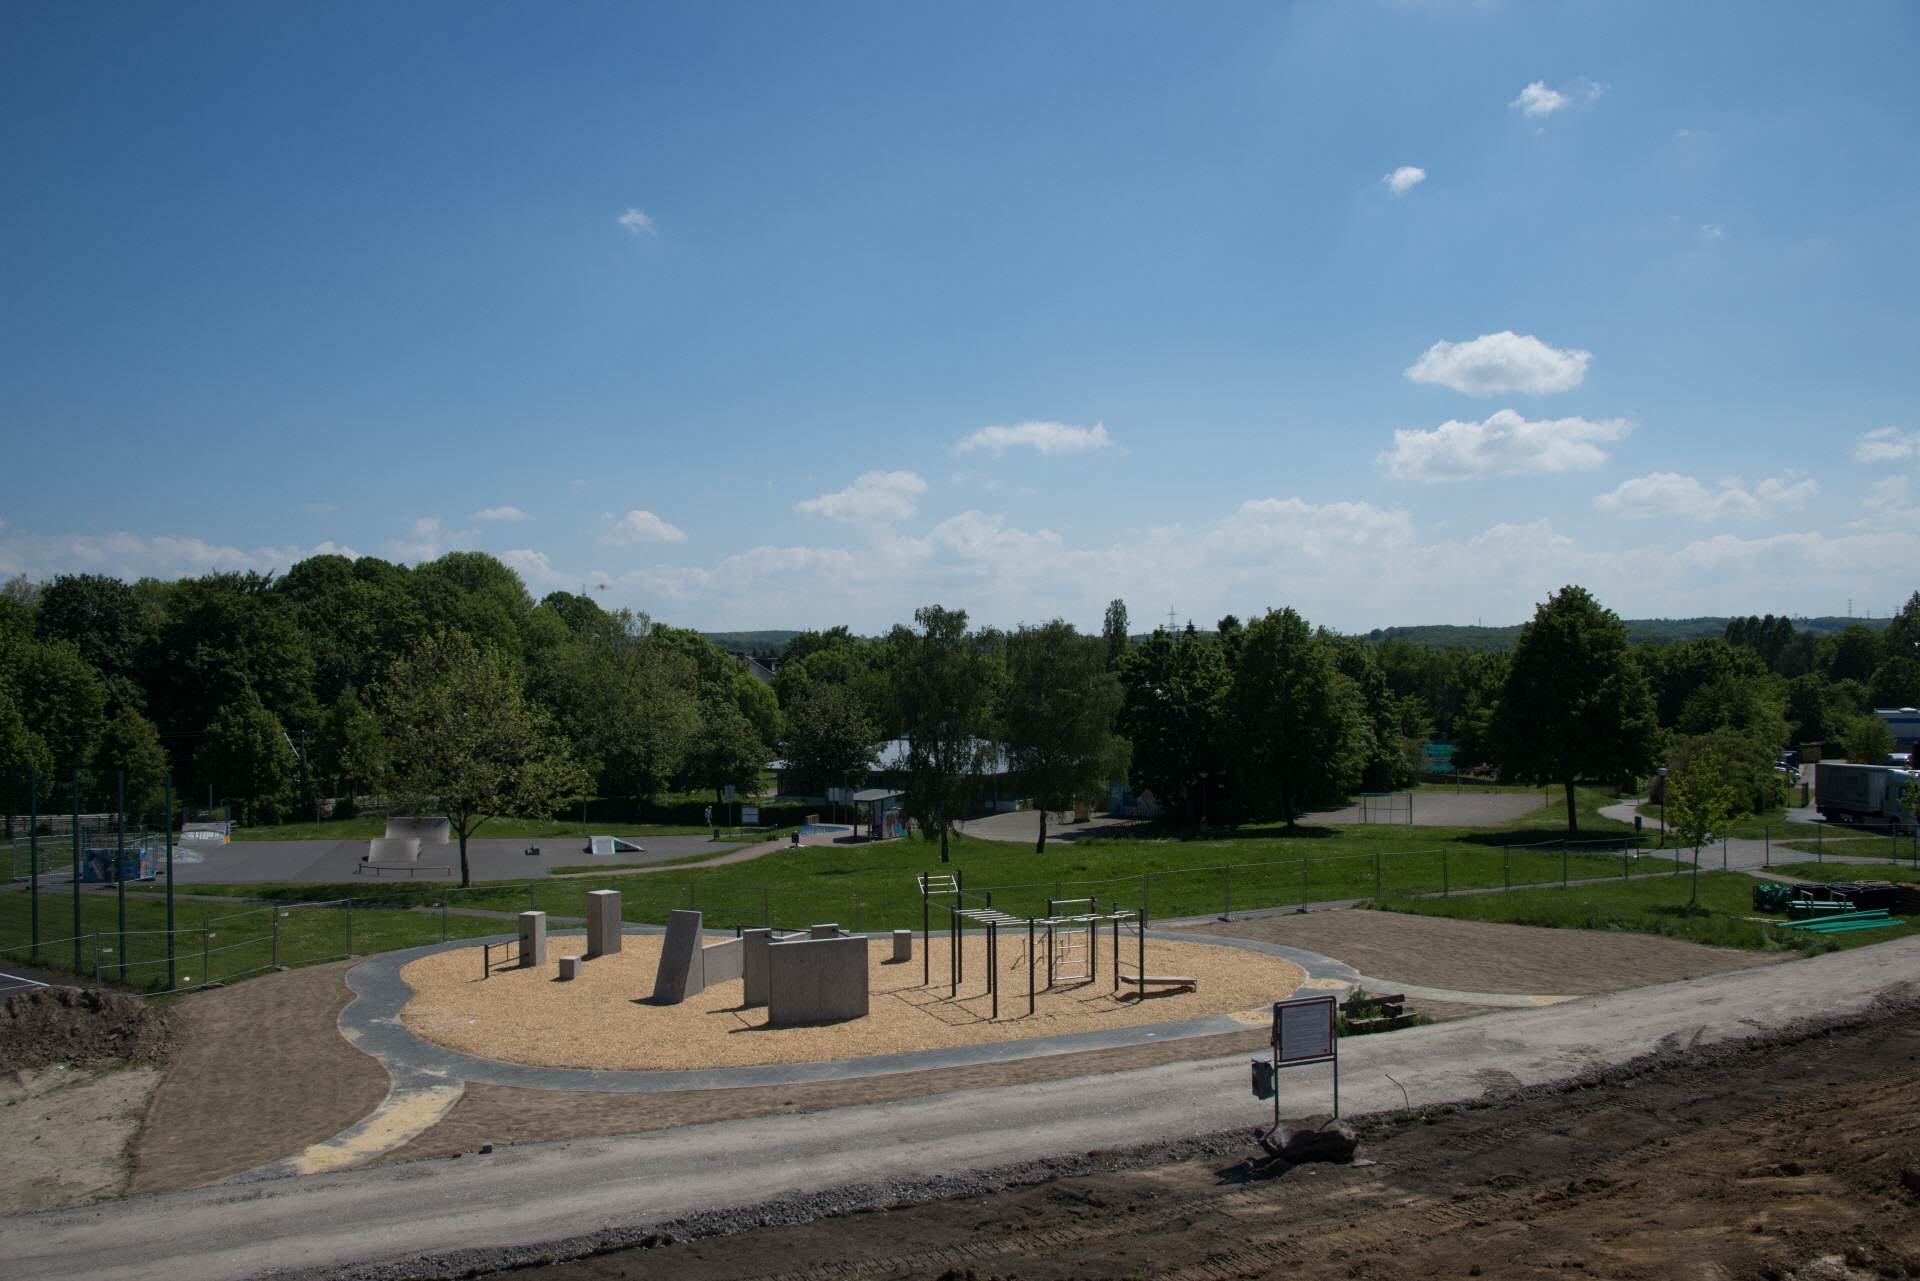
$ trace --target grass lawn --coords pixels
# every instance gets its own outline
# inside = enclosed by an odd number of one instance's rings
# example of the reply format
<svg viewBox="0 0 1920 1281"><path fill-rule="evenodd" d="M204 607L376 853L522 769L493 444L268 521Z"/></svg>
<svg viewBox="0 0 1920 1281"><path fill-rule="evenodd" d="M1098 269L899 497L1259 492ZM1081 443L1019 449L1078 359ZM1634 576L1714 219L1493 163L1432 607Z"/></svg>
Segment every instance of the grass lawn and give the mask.
<svg viewBox="0 0 1920 1281"><path fill-rule="evenodd" d="M1820 830L1821 825L1787 819L1784 808L1776 808L1763 813L1739 816L1730 821L1723 832L1716 832L1716 836L1727 835L1739 839L1764 839L1769 837L1776 842L1799 837L1814 837ZM1663 811L1663 805L1650 803L1641 805L1638 810L1650 830L1657 834Z"/></svg>
<svg viewBox="0 0 1920 1281"><path fill-rule="evenodd" d="M585 826L576 821L503 818L488 819L474 834L474 838L547 838L580 835L590 832L623 836L694 835L711 832L709 827L631 824L622 826L597 819ZM370 814L360 817L278 825L235 828L233 839L237 841L319 840L366 840L386 835L386 818Z"/></svg>
<svg viewBox="0 0 1920 1281"><path fill-rule="evenodd" d="M1641 932L1711 945L1767 951L1791 949L1809 955L1882 942L1920 932L1920 921L1910 921L1891 929L1812 937L1773 927L1769 922L1785 918L1761 916L1752 909L1753 879L1742 872L1701 872L1697 905L1689 907L1689 876L1683 875L1579 886L1564 890L1538 889L1434 899L1389 898L1370 905L1388 911L1557 928Z"/></svg>
<svg viewBox="0 0 1920 1281"><path fill-rule="evenodd" d="M1221 830L1202 841L1168 830L1050 843L1042 856L1029 845L956 836L949 867L939 865L937 845L921 840L781 849L750 862L656 874L478 884L474 887L256 884L193 886L193 895L277 903L294 911L282 924L282 964L342 954L345 912L336 907L295 906L349 895L355 900L355 953L438 940L441 914L406 910L422 904L514 912L536 906L557 917L583 917L586 893L599 887L622 890L625 920L661 924L673 908L698 908L710 927L774 925L789 929L827 921L864 929L918 927L923 910L915 878L921 872L957 872L975 905L984 905L989 889L994 907L1019 915L1043 915L1049 899L1097 897L1102 907L1145 908L1152 921L1327 900L1384 897L1597 878L1671 878L1673 862L1623 851L1617 842L1632 829L1596 814L1613 797L1597 789L1579 793L1583 841L1563 844L1558 797L1504 829L1467 829L1377 825ZM0 949L25 941L25 899L17 894L0 901ZM510 922L451 916L448 936L508 932ZM129 894L130 923L139 900L140 928L149 928L159 907L155 888ZM181 925L192 928L225 906L181 899ZM111 912L111 899L88 898L88 913ZM42 938L72 931L43 923ZM935 901L932 921L940 928L943 903ZM296 944L288 940L295 929L312 932ZM90 914L86 930L101 928Z"/></svg>

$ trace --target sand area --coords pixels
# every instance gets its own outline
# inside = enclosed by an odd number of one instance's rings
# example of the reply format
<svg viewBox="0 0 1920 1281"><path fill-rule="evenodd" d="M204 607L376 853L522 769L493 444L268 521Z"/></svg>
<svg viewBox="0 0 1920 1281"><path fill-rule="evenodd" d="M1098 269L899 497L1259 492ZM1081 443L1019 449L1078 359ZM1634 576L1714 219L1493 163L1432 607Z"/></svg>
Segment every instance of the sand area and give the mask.
<svg viewBox="0 0 1920 1281"><path fill-rule="evenodd" d="M820 1061L1055 1036L1224 1014L1241 1014L1249 1024L1265 1021L1265 1005L1288 996L1306 979L1303 969L1285 960L1238 948L1148 939L1146 973L1195 977L1199 991L1155 994L1141 999L1113 991L1111 942L1104 938L1095 981L1061 982L1047 992L1044 952L1039 959L1037 1011L1029 1016L1025 936L1001 940L1000 1018L993 1020L986 990L987 940L970 936L963 954L966 977L957 1000L949 997L949 943L936 937L930 946L934 985L923 987L921 955L902 965L890 962L891 941L874 940L870 948L871 1012L868 1017L820 1027L769 1028L764 1008L743 1009L740 981L721 982L675 1007L650 1003L662 937L627 936L623 952L587 961L578 980L557 981L558 958L585 953L583 935L551 938L546 967L497 971L483 980L480 948L458 948L419 958L401 971L415 994L401 1014L409 1030L439 1044L489 1058L538 1065L621 1070L681 1070ZM1122 936L1124 972L1134 972L1136 942Z"/></svg>

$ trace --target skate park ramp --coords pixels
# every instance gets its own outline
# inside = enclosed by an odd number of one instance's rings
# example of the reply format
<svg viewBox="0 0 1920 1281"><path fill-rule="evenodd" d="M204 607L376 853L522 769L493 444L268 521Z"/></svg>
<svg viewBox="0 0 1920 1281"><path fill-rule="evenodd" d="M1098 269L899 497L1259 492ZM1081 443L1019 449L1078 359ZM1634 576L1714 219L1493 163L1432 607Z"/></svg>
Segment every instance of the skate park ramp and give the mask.
<svg viewBox="0 0 1920 1281"><path fill-rule="evenodd" d="M596 856L610 856L633 853L645 853L644 848L640 844L609 835L605 836L597 835L590 837L589 854Z"/></svg>
<svg viewBox="0 0 1920 1281"><path fill-rule="evenodd" d="M444 845L451 843L450 823L448 818L388 817L385 835L387 839L415 839L423 845L435 844Z"/></svg>

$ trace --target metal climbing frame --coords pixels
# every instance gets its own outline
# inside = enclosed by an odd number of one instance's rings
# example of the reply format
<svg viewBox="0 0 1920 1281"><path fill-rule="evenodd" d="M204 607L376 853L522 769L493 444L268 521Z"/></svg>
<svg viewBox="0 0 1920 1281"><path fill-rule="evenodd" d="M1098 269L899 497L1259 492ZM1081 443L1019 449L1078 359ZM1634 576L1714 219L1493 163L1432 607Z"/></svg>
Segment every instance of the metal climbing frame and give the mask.
<svg viewBox="0 0 1920 1281"><path fill-rule="evenodd" d="M1052 989L1058 966L1054 951L1056 940L1069 931L1078 931L1084 941L1085 982L1097 977L1096 934L1101 923L1112 922L1114 931L1115 961L1114 991L1119 991L1119 933L1122 922L1131 922L1141 929L1142 917L1132 910L1116 909L1101 914L1095 899L1049 901L1048 915L1042 918L1020 917L993 908L991 890L984 896L966 894L959 876L924 874L917 879L923 896L923 986L931 986L927 942L930 937L931 902L935 897L948 898L950 955L949 999L957 999L964 974L965 931L970 924L987 930L987 993L991 1001L990 1019L999 1018L1000 934L1003 929L1026 927L1029 1016L1037 1012L1037 959L1044 927L1049 969L1048 989ZM1083 905L1093 910L1060 915L1059 907ZM1140 955L1144 961L1144 928Z"/></svg>
<svg viewBox="0 0 1920 1281"><path fill-rule="evenodd" d="M1099 916L1097 898L1047 900L1047 928L1048 984L1049 990L1059 981L1093 982L1097 976L1097 957L1092 922Z"/></svg>

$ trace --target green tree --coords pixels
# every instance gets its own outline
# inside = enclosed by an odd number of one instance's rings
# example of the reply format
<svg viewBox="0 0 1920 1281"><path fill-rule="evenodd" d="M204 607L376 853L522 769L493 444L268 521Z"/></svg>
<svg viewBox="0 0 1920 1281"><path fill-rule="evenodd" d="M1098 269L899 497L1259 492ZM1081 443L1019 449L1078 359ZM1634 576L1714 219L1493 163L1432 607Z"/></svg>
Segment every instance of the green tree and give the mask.
<svg viewBox="0 0 1920 1281"><path fill-rule="evenodd" d="M387 775L387 753L385 741L377 715L350 687L341 691L324 715L314 745L316 767L323 778L332 780L335 792L344 787L344 797L348 802L359 792L379 793L383 790Z"/></svg>
<svg viewBox="0 0 1920 1281"><path fill-rule="evenodd" d="M636 634L646 623L628 615L613 634L589 635L538 657L530 691L567 731L575 753L597 773L600 794L644 801L653 798L680 773L701 726L697 673L691 659L679 648L658 644L650 633Z"/></svg>
<svg viewBox="0 0 1920 1281"><path fill-rule="evenodd" d="M1791 729L1791 741L1803 744L1823 742L1834 733L1826 681L1820 674L1810 672L1793 677L1788 683L1786 713Z"/></svg>
<svg viewBox="0 0 1920 1281"><path fill-rule="evenodd" d="M11 788L17 786L23 796L29 772L37 772L41 789L45 792L54 785L54 760L44 741L28 727L17 705L4 689L0 689L0 784Z"/></svg>
<svg viewBox="0 0 1920 1281"><path fill-rule="evenodd" d="M1228 743L1228 693L1232 677L1219 645L1206 638L1185 639L1162 628L1126 652L1119 669L1123 690L1121 729L1132 745L1130 779L1135 787L1152 793L1167 809L1193 817L1203 817L1206 794L1224 782L1231 754Z"/></svg>
<svg viewBox="0 0 1920 1281"><path fill-rule="evenodd" d="M1110 669L1106 641L1080 636L1070 624L1057 620L1041 626L1020 628L1007 639L1005 654L1007 677L1001 733L1010 766L1034 798L1041 814L1036 853L1045 854L1049 810L1069 808L1077 797L1089 796L1125 772L1125 743L1114 731L1121 700L1120 682Z"/></svg>
<svg viewBox="0 0 1920 1281"><path fill-rule="evenodd" d="M1869 713L1851 718L1844 727L1842 746L1849 761L1879 765L1884 764L1894 749L1893 737L1885 722Z"/></svg>
<svg viewBox="0 0 1920 1281"><path fill-rule="evenodd" d="M90 762L104 724L109 694L98 673L71 642L60 640L38 641L16 634L0 638L0 691L11 694L28 728L44 743L58 769L82 768Z"/></svg>
<svg viewBox="0 0 1920 1281"><path fill-rule="evenodd" d="M1676 772L1698 773L1698 760L1706 756L1730 792L1730 816L1762 814L1780 805L1785 799L1784 780L1776 764L1777 754L1770 745L1733 731L1723 729L1681 741L1668 756L1669 778Z"/></svg>
<svg viewBox="0 0 1920 1281"><path fill-rule="evenodd" d="M1853 623L1827 644L1827 673L1831 681L1854 680L1864 683L1870 680L1883 655L1882 634L1862 624Z"/></svg>
<svg viewBox="0 0 1920 1281"><path fill-rule="evenodd" d="M545 817L586 794L590 780L546 714L523 698L520 681L511 663L495 649L480 648L462 632L442 632L430 637L395 664L381 695L381 721L387 734L395 795L416 813L435 808L446 815L458 840L462 887L472 884L467 843L476 829L495 816Z"/></svg>
<svg viewBox="0 0 1920 1281"><path fill-rule="evenodd" d="M1670 768L1663 795L1663 803L1667 824L1693 845L1692 883L1690 893L1690 906L1697 901L1697 887L1701 845L1732 815L1736 801L1734 788L1726 781L1726 761L1713 747L1707 746L1692 754L1680 767Z"/></svg>
<svg viewBox="0 0 1920 1281"><path fill-rule="evenodd" d="M138 683L140 660L156 633L160 619L149 598L119 579L102 575L84 574L56 576L41 592L35 618L37 633L44 639L71 642L85 660L99 672L114 703L145 707L145 695Z"/></svg>
<svg viewBox="0 0 1920 1281"><path fill-rule="evenodd" d="M1123 599L1116 598L1107 605L1103 620L1102 637L1107 665L1111 669L1117 669L1128 648L1129 640L1129 619L1127 607Z"/></svg>
<svg viewBox="0 0 1920 1281"><path fill-rule="evenodd" d="M1292 828L1301 812L1316 804L1339 802L1360 780L1372 747L1361 691L1338 667L1331 637L1314 633L1300 615L1290 608L1269 612L1248 624L1230 695L1241 794L1255 812L1278 814Z"/></svg>
<svg viewBox="0 0 1920 1281"><path fill-rule="evenodd" d="M163 785L169 771L169 760L154 726L130 706L122 705L107 719L96 748L95 767L105 778L118 770L125 772L127 814L141 824L157 824L163 816Z"/></svg>
<svg viewBox="0 0 1920 1281"><path fill-rule="evenodd" d="M297 759L281 723L250 687L243 687L237 697L215 714L197 756L200 772L223 796L240 802L243 822L278 817L291 801L290 782Z"/></svg>
<svg viewBox="0 0 1920 1281"><path fill-rule="evenodd" d="M1920 706L1920 662L1910 654L1896 654L1883 662L1874 672L1868 686L1868 696L1874 707L1881 708L1896 708Z"/></svg>
<svg viewBox="0 0 1920 1281"><path fill-rule="evenodd" d="M1718 730L1732 730L1763 745L1774 754L1786 746L1790 737L1787 715L1788 700L1784 682L1769 675L1721 674L1697 689L1684 704L1677 724L1681 732L1694 737Z"/></svg>
<svg viewBox="0 0 1920 1281"><path fill-rule="evenodd" d="M880 732L867 715L863 703L849 690L841 686L817 685L804 688L786 714L785 758L804 786L822 789L857 785L871 769L881 742Z"/></svg>
<svg viewBox="0 0 1920 1281"><path fill-rule="evenodd" d="M1583 588L1568 585L1540 607L1518 636L1495 719L1494 734L1503 770L1522 780L1563 786L1569 832L1577 830L1576 782L1584 776L1618 780L1643 773L1650 765L1656 730L1653 702L1640 669L1632 659L1625 627L1617 615L1599 605Z"/></svg>
<svg viewBox="0 0 1920 1281"><path fill-rule="evenodd" d="M683 781L690 786L711 789L717 801L722 799L725 787L731 785L748 796L756 792L769 752L752 723L731 703L715 702L703 707L700 726L694 737L682 770Z"/></svg>
<svg viewBox="0 0 1920 1281"><path fill-rule="evenodd" d="M781 708L777 696L770 685L745 671L736 671L733 683L733 692L738 710L752 725L763 743L770 744L778 743L783 735Z"/></svg>
<svg viewBox="0 0 1920 1281"><path fill-rule="evenodd" d="M953 823L967 814L978 792L979 779L989 754L996 686L994 666L989 649L968 631L966 612L930 604L915 611L916 630L896 625L889 637L897 656L891 687L892 704L907 741L906 766L907 813L920 823L925 838L939 841L941 863L950 861L948 836Z"/></svg>

